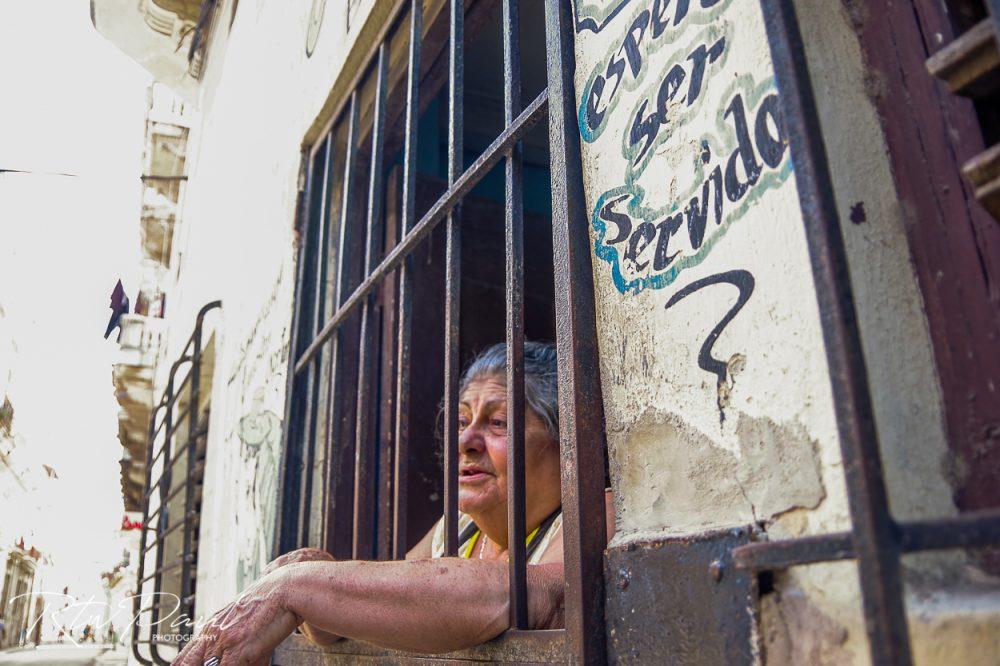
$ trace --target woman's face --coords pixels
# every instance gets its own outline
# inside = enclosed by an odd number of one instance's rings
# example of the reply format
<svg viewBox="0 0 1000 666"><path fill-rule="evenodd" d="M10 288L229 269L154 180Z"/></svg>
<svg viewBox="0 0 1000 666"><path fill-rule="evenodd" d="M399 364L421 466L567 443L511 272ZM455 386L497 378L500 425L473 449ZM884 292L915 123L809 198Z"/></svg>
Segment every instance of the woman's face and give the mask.
<svg viewBox="0 0 1000 666"><path fill-rule="evenodd" d="M498 510L506 511L507 493L507 422L506 385L503 377L494 375L477 378L470 382L460 398L459 417L459 510L474 516ZM553 504L547 511L553 510L559 505L560 489L560 456L557 442L552 440L542 420L529 406L525 409L525 491L529 517L533 506Z"/></svg>

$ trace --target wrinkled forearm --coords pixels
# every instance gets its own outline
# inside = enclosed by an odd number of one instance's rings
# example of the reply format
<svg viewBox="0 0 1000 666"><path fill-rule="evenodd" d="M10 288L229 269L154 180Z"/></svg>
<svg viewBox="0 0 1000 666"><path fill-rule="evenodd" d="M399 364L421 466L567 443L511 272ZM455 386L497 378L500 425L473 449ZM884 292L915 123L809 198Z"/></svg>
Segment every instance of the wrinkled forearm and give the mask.
<svg viewBox="0 0 1000 666"><path fill-rule="evenodd" d="M395 649L434 653L466 648L489 640L508 628L508 566L504 563L445 558L430 560L383 562L306 562L291 564L281 568L286 577L283 586L287 607L310 628ZM529 601L529 622L533 628L551 628L560 621L563 589L563 564L548 564L528 567Z"/></svg>

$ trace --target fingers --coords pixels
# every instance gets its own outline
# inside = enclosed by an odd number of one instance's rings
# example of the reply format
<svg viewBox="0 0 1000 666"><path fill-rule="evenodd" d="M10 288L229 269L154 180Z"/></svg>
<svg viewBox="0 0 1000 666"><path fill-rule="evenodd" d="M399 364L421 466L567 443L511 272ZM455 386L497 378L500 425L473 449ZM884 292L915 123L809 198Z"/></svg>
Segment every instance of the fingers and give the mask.
<svg viewBox="0 0 1000 666"><path fill-rule="evenodd" d="M211 645L212 641L208 640L202 633L200 635L191 640L174 661L174 666L203 666L213 655L209 653L207 648Z"/></svg>

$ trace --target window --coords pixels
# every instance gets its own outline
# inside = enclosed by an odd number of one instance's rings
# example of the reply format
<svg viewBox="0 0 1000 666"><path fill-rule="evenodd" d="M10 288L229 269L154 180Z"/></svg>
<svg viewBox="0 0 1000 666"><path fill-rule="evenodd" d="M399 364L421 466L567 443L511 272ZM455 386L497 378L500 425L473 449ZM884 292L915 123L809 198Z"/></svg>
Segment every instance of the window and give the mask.
<svg viewBox="0 0 1000 666"><path fill-rule="evenodd" d="M195 618L196 585L200 511L214 362L214 336L203 341L203 323L208 313L222 305L217 301L205 305L198 314L194 331L170 369L166 389L151 414L146 451L146 479L143 496L143 515L132 629L132 651L141 664L170 664L192 628L186 620Z"/></svg>
<svg viewBox="0 0 1000 666"><path fill-rule="evenodd" d="M606 537L603 525L581 517L604 514L605 464L595 328L590 251L573 96L572 16L567 2L521 3L497 0L401 2L324 132L306 151L299 226L300 242L277 539L279 553L307 545L323 547L338 558L399 559L444 513L447 554L457 551L457 388L462 365L488 344L507 339L509 417L523 422L523 340L554 339L558 347L566 578L566 630L525 632L527 621L524 546L511 552L511 631L500 642L448 658L520 661L604 658L602 555ZM524 500L522 427L509 427L513 488L510 514L521 515ZM348 641L332 649L351 654L382 654ZM444 394L443 446L435 438L437 405ZM279 662L304 645L288 642ZM466 63L476 77L463 77ZM523 519L512 523L523 534Z"/></svg>

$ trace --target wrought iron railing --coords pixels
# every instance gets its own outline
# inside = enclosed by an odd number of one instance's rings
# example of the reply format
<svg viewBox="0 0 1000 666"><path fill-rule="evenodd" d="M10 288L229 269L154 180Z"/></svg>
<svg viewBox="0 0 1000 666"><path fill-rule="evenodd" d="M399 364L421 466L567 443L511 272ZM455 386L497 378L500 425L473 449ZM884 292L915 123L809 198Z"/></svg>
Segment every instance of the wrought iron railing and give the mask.
<svg viewBox="0 0 1000 666"><path fill-rule="evenodd" d="M203 325L208 312L221 307L221 301L213 301L202 307L197 316L194 331L170 369L166 389L151 413L146 451L146 477L143 495L143 516L138 557L137 588L133 599L132 652L139 663L166 665L172 662L160 652L164 648L176 655L194 630L195 586L198 557L198 529L200 525L200 489L203 477L209 410L207 406L203 408ZM164 575L179 570L179 594L164 591ZM177 533L181 540L178 554L165 562L168 540ZM152 571L146 566L147 555L153 558ZM179 474L175 468L178 461L186 463ZM178 372L186 367L187 372L178 380ZM183 495L183 504L173 503Z"/></svg>

